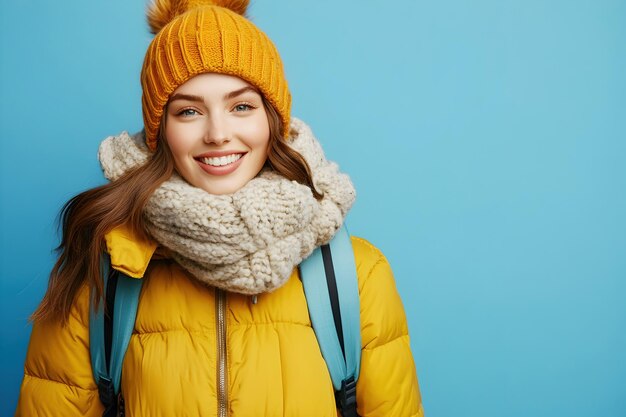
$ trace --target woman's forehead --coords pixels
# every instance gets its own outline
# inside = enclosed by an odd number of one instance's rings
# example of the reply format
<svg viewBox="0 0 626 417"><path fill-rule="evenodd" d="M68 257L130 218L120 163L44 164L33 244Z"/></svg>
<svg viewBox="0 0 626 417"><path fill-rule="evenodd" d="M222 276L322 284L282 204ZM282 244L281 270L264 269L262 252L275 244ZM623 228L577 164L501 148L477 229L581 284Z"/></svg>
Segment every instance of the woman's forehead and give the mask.
<svg viewBox="0 0 626 417"><path fill-rule="evenodd" d="M212 95L220 96L236 91L242 90L259 93L258 88L245 80L236 76L216 73L203 73L193 77L181 85L170 95L173 96L178 93L189 94Z"/></svg>

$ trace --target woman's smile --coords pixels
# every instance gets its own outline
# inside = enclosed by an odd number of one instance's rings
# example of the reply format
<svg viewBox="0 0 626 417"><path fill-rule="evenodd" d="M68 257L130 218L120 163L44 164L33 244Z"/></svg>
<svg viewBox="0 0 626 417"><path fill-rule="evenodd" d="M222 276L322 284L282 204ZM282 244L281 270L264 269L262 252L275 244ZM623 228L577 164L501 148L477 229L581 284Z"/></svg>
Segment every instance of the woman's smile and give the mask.
<svg viewBox="0 0 626 417"><path fill-rule="evenodd" d="M221 176L222 175L227 175L235 171L240 166L244 159L246 153L230 153L225 156L214 156L210 157L208 156L196 158L196 160L201 169L211 175Z"/></svg>
<svg viewBox="0 0 626 417"><path fill-rule="evenodd" d="M230 164L240 159L245 153L231 153L224 156L205 156L195 159L205 164L213 166L222 166Z"/></svg>

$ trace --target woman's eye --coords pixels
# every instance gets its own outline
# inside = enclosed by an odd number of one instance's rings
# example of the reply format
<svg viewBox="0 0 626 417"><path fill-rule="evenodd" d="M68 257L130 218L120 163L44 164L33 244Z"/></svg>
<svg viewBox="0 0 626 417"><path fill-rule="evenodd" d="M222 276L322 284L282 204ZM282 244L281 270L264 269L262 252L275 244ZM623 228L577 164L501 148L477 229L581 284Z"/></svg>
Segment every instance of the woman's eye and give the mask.
<svg viewBox="0 0 626 417"><path fill-rule="evenodd" d="M234 107L234 111L237 112L248 111L253 109L255 108L251 105L246 103L240 103L242 104L238 104Z"/></svg>
<svg viewBox="0 0 626 417"><path fill-rule="evenodd" d="M198 113L196 110L189 108L188 109L184 109L178 112L178 115L188 117L197 115Z"/></svg>

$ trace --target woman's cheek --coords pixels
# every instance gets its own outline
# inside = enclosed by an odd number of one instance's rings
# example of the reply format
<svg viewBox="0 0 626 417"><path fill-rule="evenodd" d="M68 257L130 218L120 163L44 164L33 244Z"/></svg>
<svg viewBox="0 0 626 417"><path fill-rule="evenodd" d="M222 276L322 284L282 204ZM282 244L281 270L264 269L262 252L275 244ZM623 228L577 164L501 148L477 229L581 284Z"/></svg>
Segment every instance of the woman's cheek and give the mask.
<svg viewBox="0 0 626 417"><path fill-rule="evenodd" d="M195 136L199 135L197 127L192 126L189 124L177 123L173 123L166 128L166 137L171 150L174 156L179 156L184 153L187 153L189 149L193 146Z"/></svg>

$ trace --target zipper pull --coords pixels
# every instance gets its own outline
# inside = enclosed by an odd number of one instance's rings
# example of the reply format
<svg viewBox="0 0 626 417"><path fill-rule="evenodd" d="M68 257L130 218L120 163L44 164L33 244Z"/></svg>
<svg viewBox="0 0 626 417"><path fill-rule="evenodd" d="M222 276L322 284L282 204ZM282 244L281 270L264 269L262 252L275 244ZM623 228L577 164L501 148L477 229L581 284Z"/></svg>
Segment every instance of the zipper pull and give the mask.
<svg viewBox="0 0 626 417"><path fill-rule="evenodd" d="M251 300L252 304L257 304L258 300L258 296L256 294L251 296Z"/></svg>

